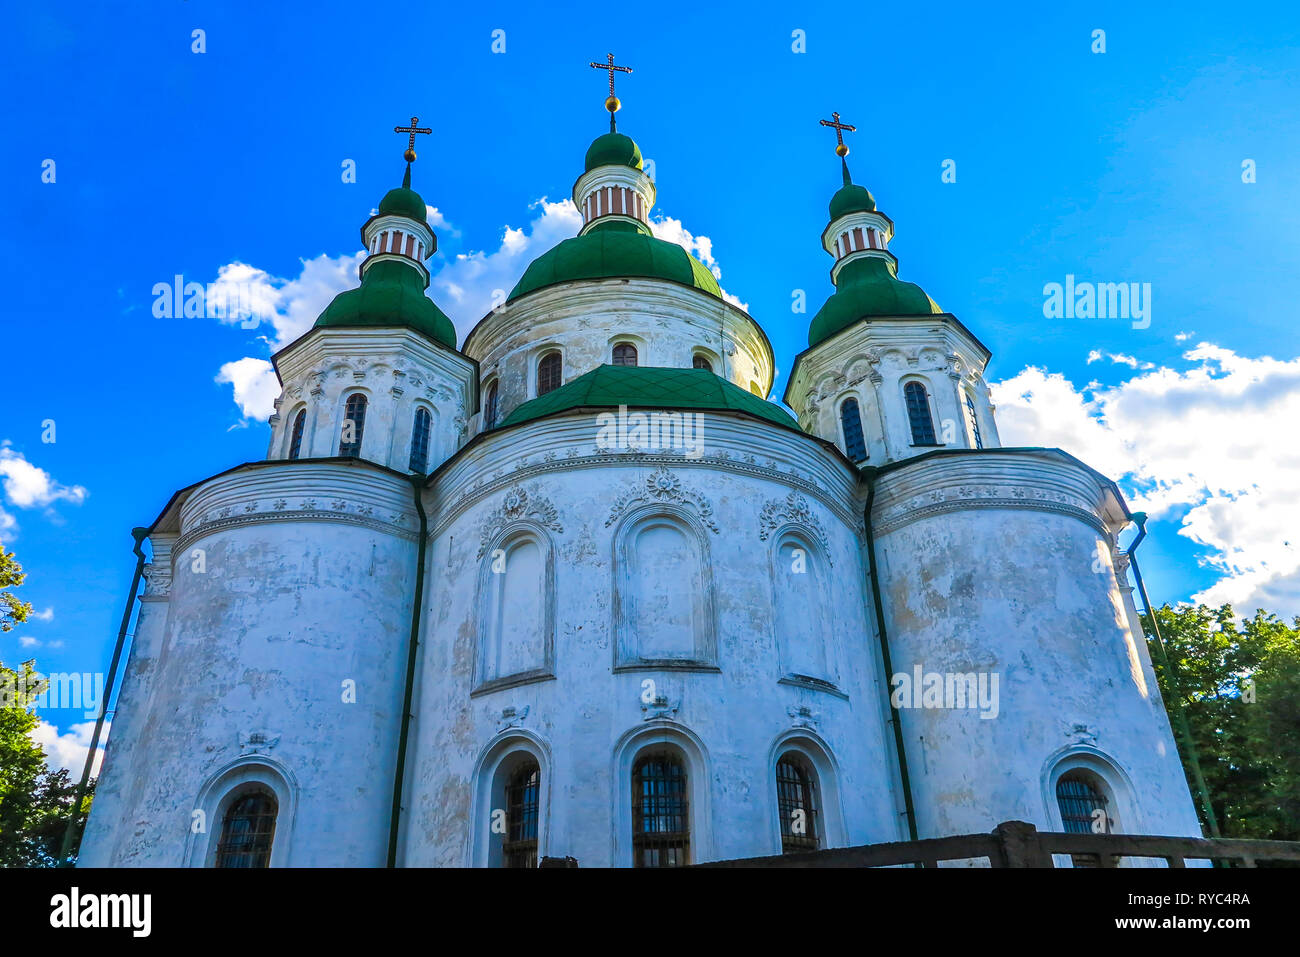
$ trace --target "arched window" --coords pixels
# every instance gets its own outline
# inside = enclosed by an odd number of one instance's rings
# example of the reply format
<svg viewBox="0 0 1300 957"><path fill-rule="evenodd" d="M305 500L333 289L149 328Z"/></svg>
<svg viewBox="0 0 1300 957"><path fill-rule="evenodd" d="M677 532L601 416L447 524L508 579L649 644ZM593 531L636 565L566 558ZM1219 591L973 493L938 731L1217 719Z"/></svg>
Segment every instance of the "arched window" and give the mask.
<svg viewBox="0 0 1300 957"><path fill-rule="evenodd" d="M975 449L983 449L982 437L978 422L975 405L972 397L969 393L965 393L965 399L966 409L968 414L975 444Z"/></svg>
<svg viewBox="0 0 1300 957"><path fill-rule="evenodd" d="M496 426L498 412L498 398L499 394L498 381L494 380L488 388L484 405L484 429L490 429Z"/></svg>
<svg viewBox="0 0 1300 957"><path fill-rule="evenodd" d="M638 362L638 355L636 347L629 343L618 343L613 348L613 364L617 366L637 366Z"/></svg>
<svg viewBox="0 0 1300 957"><path fill-rule="evenodd" d="M423 407L418 407L415 412L414 417L410 457L408 466L411 471L422 475L428 471L428 462L431 426L431 418L428 410Z"/></svg>
<svg viewBox="0 0 1300 957"><path fill-rule="evenodd" d="M347 399L340 437L339 456L358 457L360 452L364 430L367 402L365 395L360 393L354 393Z"/></svg>
<svg viewBox="0 0 1300 957"><path fill-rule="evenodd" d="M540 769L535 761L529 760L518 767L511 775L505 787L506 832L502 847L502 866L509 868L537 868Z"/></svg>
<svg viewBox="0 0 1300 957"><path fill-rule="evenodd" d="M904 386L904 392L912 436L912 444L918 446L935 445L937 444L925 386L921 382L911 381Z"/></svg>
<svg viewBox="0 0 1300 957"><path fill-rule="evenodd" d="M855 398L849 397L840 405L840 414L844 437L846 454L854 462L865 460L868 456L864 438L860 413L858 404Z"/></svg>
<svg viewBox="0 0 1300 957"><path fill-rule="evenodd" d="M237 798L227 810L224 818L214 866L220 868L256 868L269 866L278 808L277 799L269 791L257 790Z"/></svg>
<svg viewBox="0 0 1300 957"><path fill-rule="evenodd" d="M799 752L786 752L777 763L776 778L782 846L782 854L818 850L820 844L819 836L818 805L815 775L808 761Z"/></svg>
<svg viewBox="0 0 1300 957"><path fill-rule="evenodd" d="M288 459L296 459L300 456L305 426L305 408L297 411L291 426L290 443Z"/></svg>
<svg viewBox="0 0 1300 957"><path fill-rule="evenodd" d="M1101 788L1090 773L1076 770L1068 772L1059 778L1056 785L1056 794L1064 830L1068 833L1110 833L1113 822L1109 816L1108 803ZM1071 855L1075 867L1100 867L1100 862L1094 855Z"/></svg>
<svg viewBox="0 0 1300 957"><path fill-rule="evenodd" d="M692 369L701 369L712 372L712 366L708 358L702 355L697 354L693 357L692 364Z"/></svg>
<svg viewBox="0 0 1300 957"><path fill-rule="evenodd" d="M541 396L559 387L562 381L562 358L560 352L553 351L545 354L538 363L537 376L537 395Z"/></svg>
<svg viewBox="0 0 1300 957"><path fill-rule="evenodd" d="M683 866L689 863L689 812L687 794L687 776L684 764L679 755L669 751L657 751L640 757L634 765L632 783L632 811L634 867L670 867Z"/></svg>

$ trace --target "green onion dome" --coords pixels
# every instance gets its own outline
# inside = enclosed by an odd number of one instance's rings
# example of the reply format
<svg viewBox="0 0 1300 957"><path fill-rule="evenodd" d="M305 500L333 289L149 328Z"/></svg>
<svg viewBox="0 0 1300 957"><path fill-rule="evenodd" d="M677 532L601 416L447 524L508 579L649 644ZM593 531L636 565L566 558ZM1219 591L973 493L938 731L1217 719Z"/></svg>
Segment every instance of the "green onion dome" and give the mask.
<svg viewBox="0 0 1300 957"><path fill-rule="evenodd" d="M783 426L798 429L793 417L776 405L704 369L601 365L595 369L544 395L521 404L503 421L502 426L509 426L577 409L626 407L672 410L739 412Z"/></svg>
<svg viewBox="0 0 1300 957"><path fill-rule="evenodd" d="M407 217L422 223L427 222L427 207L421 196L412 189L405 187L400 187L391 190L384 196L378 207L378 215L384 215L389 214Z"/></svg>
<svg viewBox="0 0 1300 957"><path fill-rule="evenodd" d="M640 149L630 137L615 132L611 132L600 136L593 141L586 154L584 171L588 172L599 166L612 165L626 166L640 170L644 167Z"/></svg>
<svg viewBox="0 0 1300 957"><path fill-rule="evenodd" d="M721 300L722 296L717 280L707 268L679 245L653 237L645 226L624 221L611 221L597 224L583 235L565 240L533 261L513 289L508 299L512 300L539 289L568 281L630 277L662 279L699 289Z"/></svg>
<svg viewBox="0 0 1300 957"><path fill-rule="evenodd" d="M361 285L336 296L316 321L315 327L387 327L400 326L410 328L453 350L456 346L456 332L453 323L424 292L423 276L411 265L392 260L375 262L366 269Z"/></svg>
<svg viewBox="0 0 1300 957"><path fill-rule="evenodd" d="M876 206L874 197L865 187L847 182L842 188L835 193L829 205L829 214L831 222L846 214L854 212L876 212Z"/></svg>
<svg viewBox="0 0 1300 957"><path fill-rule="evenodd" d="M848 262L838 273L836 290L814 317L809 327L809 346L815 346L859 321L866 318L942 314L943 310L916 284L898 280L893 262L877 257L867 257Z"/></svg>

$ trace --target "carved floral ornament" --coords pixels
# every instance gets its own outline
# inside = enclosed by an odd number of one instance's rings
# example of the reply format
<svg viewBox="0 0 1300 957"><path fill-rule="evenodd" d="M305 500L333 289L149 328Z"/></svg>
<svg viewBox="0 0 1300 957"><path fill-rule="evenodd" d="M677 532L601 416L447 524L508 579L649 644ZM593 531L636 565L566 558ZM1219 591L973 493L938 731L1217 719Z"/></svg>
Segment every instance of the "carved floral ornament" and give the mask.
<svg viewBox="0 0 1300 957"><path fill-rule="evenodd" d="M713 508L710 502L701 495L684 487L679 477L666 467L661 466L640 482L633 483L616 499L605 522L606 527L610 526L621 516L635 506L643 504L668 504L693 506L703 523L716 534L720 530L712 518Z"/></svg>
<svg viewBox="0 0 1300 957"><path fill-rule="evenodd" d="M784 525L792 525L802 528L814 536L820 544L826 557L828 564L832 564L829 545L824 526L813 512L806 498L797 492L791 491L784 500L775 499L769 500L764 506L760 515L760 540L766 541L774 530Z"/></svg>
<svg viewBox="0 0 1300 957"><path fill-rule="evenodd" d="M484 518L480 530L480 546L477 557L482 558L490 544L505 527L514 522L529 519L551 531L563 532L563 527L558 518L558 511L549 498L531 493L521 485L514 485L505 492L500 506Z"/></svg>

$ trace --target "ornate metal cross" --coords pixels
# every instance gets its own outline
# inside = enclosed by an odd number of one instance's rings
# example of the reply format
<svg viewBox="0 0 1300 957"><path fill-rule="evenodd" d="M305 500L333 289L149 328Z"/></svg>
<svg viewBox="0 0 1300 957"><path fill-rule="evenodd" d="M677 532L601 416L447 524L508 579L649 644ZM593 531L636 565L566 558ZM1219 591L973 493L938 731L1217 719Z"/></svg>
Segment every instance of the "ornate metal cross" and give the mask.
<svg viewBox="0 0 1300 957"><path fill-rule="evenodd" d="M842 158L848 154L849 149L844 143L842 135L842 131L847 131L852 132L856 131L856 127L849 124L844 124L840 122L840 114L837 112L832 112L833 120L830 121L823 119L819 121L820 125L836 129L837 142L836 153Z"/></svg>
<svg viewBox="0 0 1300 957"><path fill-rule="evenodd" d="M631 73L632 69L626 66L616 65L614 61L614 55L610 52L607 56L607 63L590 62L589 67L607 70L609 75L609 94L610 98L615 98L615 72Z"/></svg>
<svg viewBox="0 0 1300 957"><path fill-rule="evenodd" d="M406 133L410 133L408 147L405 156L407 162L413 162L415 158L414 144L416 134L430 134L433 132L431 128L420 128L417 126L419 117L413 116L409 127L395 127L393 132Z"/></svg>

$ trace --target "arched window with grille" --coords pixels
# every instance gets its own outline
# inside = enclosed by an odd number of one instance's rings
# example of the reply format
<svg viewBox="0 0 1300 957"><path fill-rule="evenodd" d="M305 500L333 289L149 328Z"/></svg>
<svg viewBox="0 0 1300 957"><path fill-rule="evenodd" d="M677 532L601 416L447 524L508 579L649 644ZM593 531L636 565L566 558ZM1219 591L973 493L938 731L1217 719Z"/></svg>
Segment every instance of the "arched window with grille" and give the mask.
<svg viewBox="0 0 1300 957"><path fill-rule="evenodd" d="M493 380L487 390L484 406L484 429L491 429L497 425L499 389L497 380Z"/></svg>
<svg viewBox="0 0 1300 957"><path fill-rule="evenodd" d="M697 354L693 357L692 364L692 369L702 369L711 372L713 371L711 363L707 357L699 354Z"/></svg>
<svg viewBox="0 0 1300 957"><path fill-rule="evenodd" d="M423 407L418 407L414 414L410 456L408 467L411 471L420 474L427 473L428 467L431 426L431 417L429 411Z"/></svg>
<svg viewBox="0 0 1300 957"><path fill-rule="evenodd" d="M965 393L965 402L973 437L974 445L976 449L983 449L983 443L974 401L970 393Z"/></svg>
<svg viewBox="0 0 1300 957"><path fill-rule="evenodd" d="M290 443L288 454L288 459L296 459L300 457L305 427L306 408L299 410L295 415L291 425L290 434Z"/></svg>
<svg viewBox="0 0 1300 957"><path fill-rule="evenodd" d="M817 850L820 846L819 806L815 773L806 758L800 753L792 751L783 755L777 764L776 775L779 819L783 854Z"/></svg>
<svg viewBox="0 0 1300 957"><path fill-rule="evenodd" d="M260 789L239 796L230 804L224 816L214 866L220 868L260 868L269 866L279 803L270 791Z"/></svg>
<svg viewBox="0 0 1300 957"><path fill-rule="evenodd" d="M537 374L537 395L541 396L559 387L562 383L562 358L559 351L551 351L542 356L538 363Z"/></svg>
<svg viewBox="0 0 1300 957"><path fill-rule="evenodd" d="M858 401L851 397L844 400L840 407L840 414L846 454L854 462L859 462L864 460L868 457L862 425Z"/></svg>
<svg viewBox="0 0 1300 957"><path fill-rule="evenodd" d="M1085 771L1072 770L1057 779L1056 794L1064 831L1068 833L1108 833L1112 830L1113 822L1103 789L1092 775ZM1074 867L1099 867L1101 862L1093 855L1071 855Z"/></svg>
<svg viewBox="0 0 1300 957"><path fill-rule="evenodd" d="M509 868L536 868L538 863L538 829L540 802L540 769L535 761L529 760L517 767L510 775L505 788L506 831L502 846L502 866Z"/></svg>
<svg viewBox="0 0 1300 957"><path fill-rule="evenodd" d="M926 388L921 382L911 381L905 384L904 393L912 436L912 444L918 446L932 446L937 444Z"/></svg>
<svg viewBox="0 0 1300 957"><path fill-rule="evenodd" d="M681 757L672 751L654 751L640 757L634 766L632 781L632 812L634 867L671 867L684 866L690 862L690 832L686 767Z"/></svg>
<svg viewBox="0 0 1300 957"><path fill-rule="evenodd" d="M339 456L359 457L364 429L367 406L367 400L364 394L354 393L346 400L344 417L340 435Z"/></svg>
<svg viewBox="0 0 1300 957"><path fill-rule="evenodd" d="M613 364L617 366L630 366L635 367L638 363L638 353L635 345L628 343L618 343L613 348Z"/></svg>

